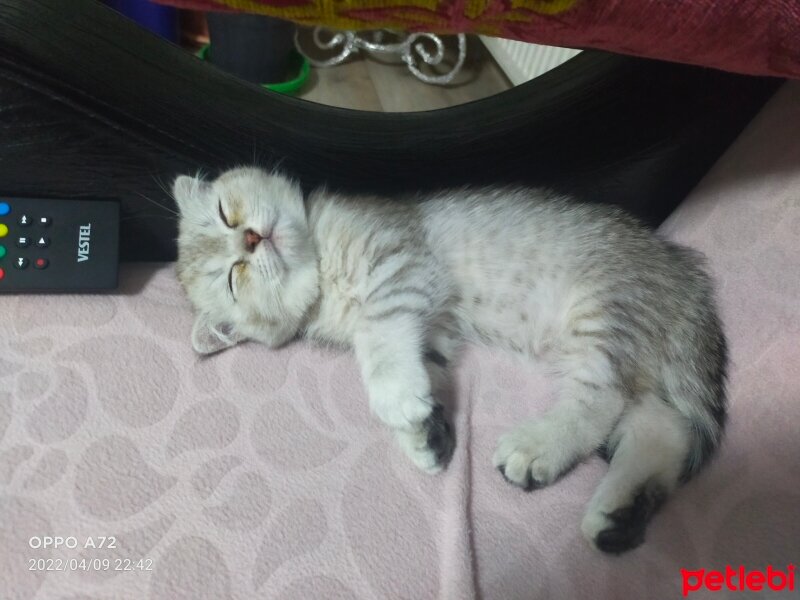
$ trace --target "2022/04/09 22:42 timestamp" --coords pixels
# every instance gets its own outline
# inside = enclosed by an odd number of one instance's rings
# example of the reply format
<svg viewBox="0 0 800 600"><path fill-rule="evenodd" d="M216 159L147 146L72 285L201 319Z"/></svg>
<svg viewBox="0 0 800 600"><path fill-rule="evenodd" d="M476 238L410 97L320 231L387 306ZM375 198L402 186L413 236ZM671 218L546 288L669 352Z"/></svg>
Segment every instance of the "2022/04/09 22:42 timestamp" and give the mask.
<svg viewBox="0 0 800 600"><path fill-rule="evenodd" d="M117 558L113 559L103 558L72 558L68 559L56 558L29 558L28 563L28 571L152 571L153 565L153 560L149 558L135 559L123 559Z"/></svg>

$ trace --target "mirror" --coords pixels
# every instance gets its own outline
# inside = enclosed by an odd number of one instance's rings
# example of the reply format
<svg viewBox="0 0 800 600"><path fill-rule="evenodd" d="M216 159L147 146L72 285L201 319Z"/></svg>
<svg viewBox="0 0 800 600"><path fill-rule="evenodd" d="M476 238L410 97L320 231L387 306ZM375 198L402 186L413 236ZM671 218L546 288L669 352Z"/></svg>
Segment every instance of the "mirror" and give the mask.
<svg viewBox="0 0 800 600"><path fill-rule="evenodd" d="M222 69L255 83L267 84L270 89L324 105L357 110L395 113L434 110L463 104L498 94L542 74L576 55L579 51L474 35L410 35L384 31L338 32L321 28L299 27L285 21L254 15L180 11L181 44Z"/></svg>

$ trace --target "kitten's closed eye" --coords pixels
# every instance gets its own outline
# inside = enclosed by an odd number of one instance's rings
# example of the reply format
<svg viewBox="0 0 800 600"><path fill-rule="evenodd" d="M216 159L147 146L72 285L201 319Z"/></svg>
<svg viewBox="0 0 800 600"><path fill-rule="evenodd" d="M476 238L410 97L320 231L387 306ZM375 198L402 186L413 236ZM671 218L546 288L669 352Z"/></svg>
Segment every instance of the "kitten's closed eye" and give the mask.
<svg viewBox="0 0 800 600"><path fill-rule="evenodd" d="M229 228L233 228L233 227L229 222L223 210L221 200L219 200L218 205L218 207L219 215L223 223Z"/></svg>
<svg viewBox="0 0 800 600"><path fill-rule="evenodd" d="M232 299L235 303L237 301L235 285L236 281L235 278L236 274L241 275L242 271L249 265L246 261L240 260L233 264L229 272L228 277L228 285ZM236 272L238 268L238 274Z"/></svg>
<svg viewBox="0 0 800 600"><path fill-rule="evenodd" d="M228 275L228 286L232 297L235 302L237 300L236 299L233 288L233 273L236 266L236 264L234 264L231 268Z"/></svg>

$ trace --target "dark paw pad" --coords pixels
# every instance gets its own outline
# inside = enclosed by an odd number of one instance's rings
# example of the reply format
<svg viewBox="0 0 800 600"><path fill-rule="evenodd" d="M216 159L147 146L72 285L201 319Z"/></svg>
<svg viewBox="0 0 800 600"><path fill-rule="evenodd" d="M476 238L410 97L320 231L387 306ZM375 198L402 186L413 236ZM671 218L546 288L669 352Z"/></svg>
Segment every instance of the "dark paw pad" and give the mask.
<svg viewBox="0 0 800 600"><path fill-rule="evenodd" d="M635 548L642 544L645 538L645 531L648 523L663 501L664 493L656 488L639 492L630 506L619 508L606 516L613 523L610 527L599 532L595 539L596 546L602 551L613 554L619 554Z"/></svg>
<svg viewBox="0 0 800 600"><path fill-rule="evenodd" d="M526 474L526 478L524 484L514 481L507 477L505 471L505 466L503 465L497 466L498 470L506 481L511 484L522 489L527 492L529 492L545 487L543 483L532 477L530 470Z"/></svg>
<svg viewBox="0 0 800 600"><path fill-rule="evenodd" d="M646 524L622 524L618 525L615 523L612 527L599 532L595 540L596 547L604 552L612 554L619 554L634 549L643 543Z"/></svg>
<svg viewBox="0 0 800 600"><path fill-rule="evenodd" d="M448 461L453 453L454 445L454 438L451 427L444 417L444 411L442 405L436 405L431 414L425 422L425 427L427 431L427 445L435 454L438 462L442 464Z"/></svg>
<svg viewBox="0 0 800 600"><path fill-rule="evenodd" d="M448 361L444 355L439 352L435 350L428 350L425 354L425 359L437 365L442 368L446 368L448 365Z"/></svg>

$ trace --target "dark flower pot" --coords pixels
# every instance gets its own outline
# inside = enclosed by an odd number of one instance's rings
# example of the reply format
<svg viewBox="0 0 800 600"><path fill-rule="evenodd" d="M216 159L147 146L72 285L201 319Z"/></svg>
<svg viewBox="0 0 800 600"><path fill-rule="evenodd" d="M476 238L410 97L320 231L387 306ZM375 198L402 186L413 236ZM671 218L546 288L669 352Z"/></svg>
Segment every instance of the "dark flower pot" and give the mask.
<svg viewBox="0 0 800 600"><path fill-rule="evenodd" d="M211 44L208 60L219 68L240 78L256 84L279 83L286 79L290 55L294 47L295 24L287 21L257 15L222 13L209 13L207 17Z"/></svg>

